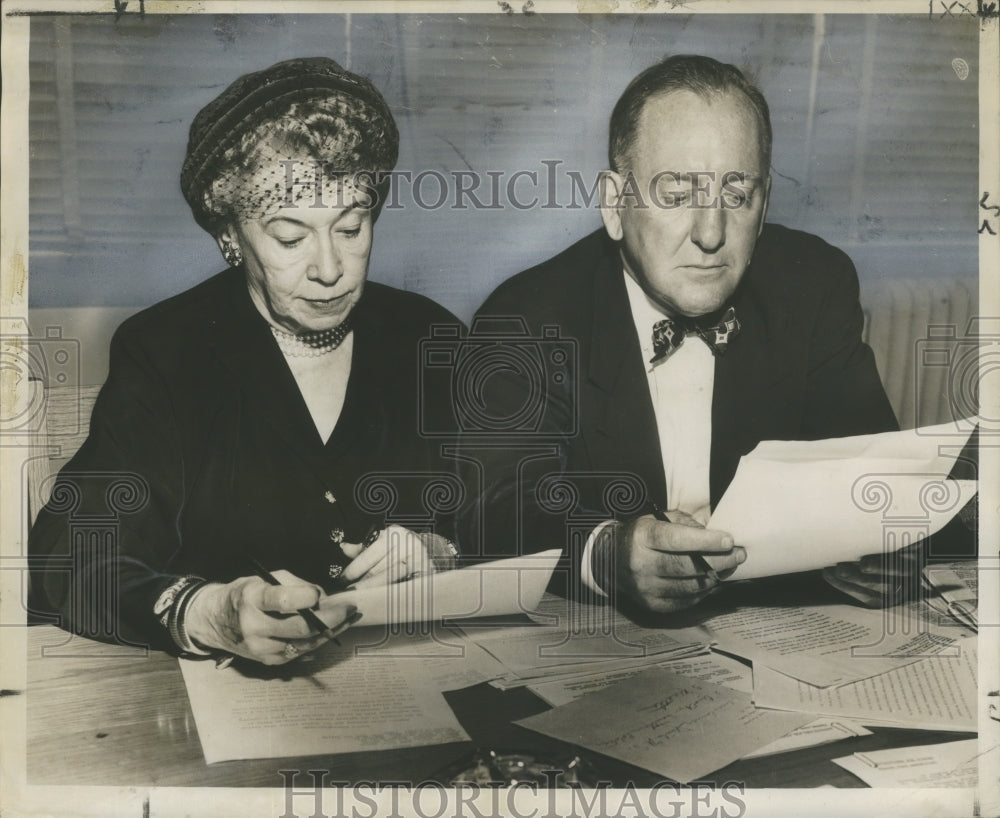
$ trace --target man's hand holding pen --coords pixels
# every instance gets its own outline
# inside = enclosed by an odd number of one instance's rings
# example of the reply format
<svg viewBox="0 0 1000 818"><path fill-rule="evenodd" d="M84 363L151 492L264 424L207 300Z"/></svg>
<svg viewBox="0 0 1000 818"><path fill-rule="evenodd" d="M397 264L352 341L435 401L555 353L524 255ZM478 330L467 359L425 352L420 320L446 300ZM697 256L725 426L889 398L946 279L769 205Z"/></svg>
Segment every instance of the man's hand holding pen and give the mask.
<svg viewBox="0 0 1000 818"><path fill-rule="evenodd" d="M664 514L658 511L627 522L616 522L606 526L596 540L592 555L592 566L595 582L606 591L612 590L644 609L658 613L678 611L695 605L716 588L720 579L726 579L746 558L746 550L735 545L730 534L705 528L683 512L674 511Z"/></svg>

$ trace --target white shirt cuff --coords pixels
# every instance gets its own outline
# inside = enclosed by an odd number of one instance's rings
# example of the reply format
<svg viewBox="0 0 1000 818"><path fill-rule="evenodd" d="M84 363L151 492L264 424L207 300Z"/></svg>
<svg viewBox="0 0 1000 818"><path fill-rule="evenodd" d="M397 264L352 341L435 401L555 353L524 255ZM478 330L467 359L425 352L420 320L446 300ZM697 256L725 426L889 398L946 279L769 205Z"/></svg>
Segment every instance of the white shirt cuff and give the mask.
<svg viewBox="0 0 1000 818"><path fill-rule="evenodd" d="M592 566L592 553L597 538L605 528L613 523L613 520L607 520L596 526L590 534L585 545L582 557L581 572L581 579L584 585L591 589L600 597L608 597L607 593L598 586L593 575Z"/></svg>

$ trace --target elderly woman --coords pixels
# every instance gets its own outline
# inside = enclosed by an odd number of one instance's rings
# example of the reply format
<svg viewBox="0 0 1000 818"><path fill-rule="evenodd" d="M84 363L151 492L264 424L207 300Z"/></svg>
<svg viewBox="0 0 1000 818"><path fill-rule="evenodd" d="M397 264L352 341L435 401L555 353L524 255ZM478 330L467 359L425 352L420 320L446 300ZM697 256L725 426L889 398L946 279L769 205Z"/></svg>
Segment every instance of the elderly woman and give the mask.
<svg viewBox="0 0 1000 818"><path fill-rule="evenodd" d="M418 343L438 324L457 325L456 318L426 298L366 281L374 224L398 150L398 131L386 102L373 84L324 57L286 61L240 78L195 116L180 183L197 222L213 235L230 269L125 321L112 340L110 372L93 412L89 438L60 476L50 501L31 531L30 550L39 568L31 579L35 607L58 613L64 626L84 634L195 654L236 654L268 664L284 663L318 647L357 619L353 606L320 599L337 585L385 583L447 565L456 551L443 534L383 525L383 519L358 485L368 475L400 475L392 512L426 520L427 483L453 471L419 432ZM124 476L138 486L136 502L118 519L117 542L106 548L73 541L71 526L89 514L106 514L110 487Z"/></svg>

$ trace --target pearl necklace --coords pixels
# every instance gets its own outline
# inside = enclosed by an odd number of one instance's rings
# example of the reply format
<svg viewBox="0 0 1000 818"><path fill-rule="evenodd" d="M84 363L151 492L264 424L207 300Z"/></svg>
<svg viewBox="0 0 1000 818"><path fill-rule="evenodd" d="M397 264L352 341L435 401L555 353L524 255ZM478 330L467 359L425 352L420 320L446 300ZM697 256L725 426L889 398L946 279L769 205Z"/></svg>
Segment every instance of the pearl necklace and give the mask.
<svg viewBox="0 0 1000 818"><path fill-rule="evenodd" d="M296 334L288 333L271 326L270 330L283 354L292 357L317 357L328 354L339 347L352 328L351 316L348 316L340 325L324 331Z"/></svg>

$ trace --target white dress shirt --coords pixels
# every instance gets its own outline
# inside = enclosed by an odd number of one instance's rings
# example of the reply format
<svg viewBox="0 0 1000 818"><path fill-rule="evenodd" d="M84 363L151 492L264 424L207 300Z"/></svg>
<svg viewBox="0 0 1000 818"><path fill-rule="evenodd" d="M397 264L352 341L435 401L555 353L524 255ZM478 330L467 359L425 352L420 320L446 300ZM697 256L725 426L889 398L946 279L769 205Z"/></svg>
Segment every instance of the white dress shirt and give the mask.
<svg viewBox="0 0 1000 818"><path fill-rule="evenodd" d="M710 514L710 491L709 476L711 441L711 420L715 359L707 344L697 337L689 336L672 354L654 364L649 361L654 356L652 335L654 324L666 316L662 309L647 297L637 282L623 271L632 316L638 338L656 421L667 492L667 496L649 498L664 509L684 511L702 524L707 524ZM612 521L606 521L592 532L585 546L581 574L583 582L599 594L605 595L594 580L591 567L591 553L598 533Z"/></svg>

